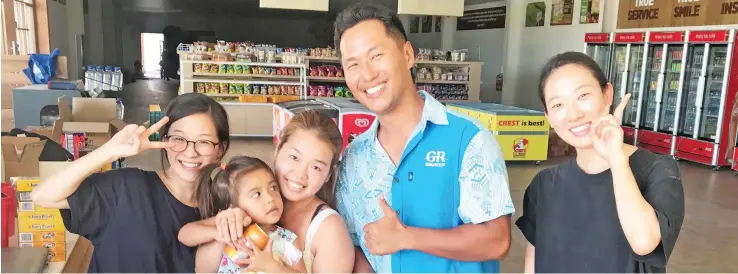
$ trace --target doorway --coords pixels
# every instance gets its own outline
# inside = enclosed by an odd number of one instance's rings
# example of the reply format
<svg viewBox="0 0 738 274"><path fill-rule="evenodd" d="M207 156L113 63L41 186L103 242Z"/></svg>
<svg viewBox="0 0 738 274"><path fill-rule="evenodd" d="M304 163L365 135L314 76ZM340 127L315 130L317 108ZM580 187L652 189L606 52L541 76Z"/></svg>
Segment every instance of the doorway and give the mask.
<svg viewBox="0 0 738 274"><path fill-rule="evenodd" d="M142 72L145 78L161 78L161 69L160 62L162 59L163 44L164 36L162 33L141 33L141 45L142 67Z"/></svg>

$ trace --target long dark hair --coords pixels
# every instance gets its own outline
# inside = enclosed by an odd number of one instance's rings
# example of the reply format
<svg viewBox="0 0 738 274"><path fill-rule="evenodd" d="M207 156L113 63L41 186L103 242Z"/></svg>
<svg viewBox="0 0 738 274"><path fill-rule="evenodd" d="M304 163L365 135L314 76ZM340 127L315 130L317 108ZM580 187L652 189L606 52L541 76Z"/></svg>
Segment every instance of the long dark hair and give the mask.
<svg viewBox="0 0 738 274"><path fill-rule="evenodd" d="M580 52L564 52L553 57L545 64L541 72L538 89L540 99L544 107L544 112L547 112L547 106L546 106L544 89L546 82L551 74L557 69L566 65L575 64L580 66L590 71L592 75L597 81L603 92L605 91L608 82L604 73L598 64L589 56Z"/></svg>
<svg viewBox="0 0 738 274"><path fill-rule="evenodd" d="M315 110L307 110L294 115L282 131L280 137L280 142L277 147L278 151L282 149L283 145L287 142L294 133L299 130L306 130L315 132L318 138L331 146L333 155L330 165L329 178L323 185L316 195L319 198L325 202L330 206L335 208L335 198L336 170L339 158L343 145L343 138L335 122L330 117L323 113Z"/></svg>
<svg viewBox="0 0 738 274"><path fill-rule="evenodd" d="M203 113L210 115L213 121L215 127L221 153L219 160L226 154L230 144L230 135L228 117L227 113L221 104L206 95L195 93L187 93L178 96L169 103L165 115L170 119L159 131L159 136L164 136L168 135L171 125L175 122L186 117L196 114ZM163 150L161 158L162 170L166 171L170 164L168 160L166 150Z"/></svg>
<svg viewBox="0 0 738 274"><path fill-rule="evenodd" d="M226 209L235 205L238 194L238 186L235 182L239 181L242 177L252 172L260 169L264 169L273 174L271 168L260 159L247 156L236 156L227 163L216 163L208 165L201 169L197 181L196 197L200 214L203 219L209 218L214 216L220 211Z"/></svg>

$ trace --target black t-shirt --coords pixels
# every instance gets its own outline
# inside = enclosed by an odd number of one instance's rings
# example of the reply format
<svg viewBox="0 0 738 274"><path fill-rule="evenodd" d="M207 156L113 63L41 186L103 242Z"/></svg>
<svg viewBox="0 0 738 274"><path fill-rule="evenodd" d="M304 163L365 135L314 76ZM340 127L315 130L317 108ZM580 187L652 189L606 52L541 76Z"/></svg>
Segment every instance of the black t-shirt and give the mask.
<svg viewBox="0 0 738 274"><path fill-rule="evenodd" d="M156 173L138 169L125 168L92 175L83 181L77 190L67 198L70 208L60 210L66 227L70 232L86 237L95 246L88 272L167 272L194 273L195 248L188 247L179 242L177 236L180 229L184 224L199 220L198 210L183 204L172 195Z"/></svg>
<svg viewBox="0 0 738 274"><path fill-rule="evenodd" d="M523 206L523 214L515 223L530 243L535 247L535 272L588 272L592 273L615 272L665 272L668 259L673 249L681 227L684 215L684 196L679 169L676 161L667 156L658 155L639 148L629 159L630 166L644 199L655 209L661 232L661 242L651 254L640 256L634 253L629 245L619 221L616 206L611 172L609 169L598 174L586 174L577 164L574 158L558 166L546 169L538 173L525 191Z"/></svg>

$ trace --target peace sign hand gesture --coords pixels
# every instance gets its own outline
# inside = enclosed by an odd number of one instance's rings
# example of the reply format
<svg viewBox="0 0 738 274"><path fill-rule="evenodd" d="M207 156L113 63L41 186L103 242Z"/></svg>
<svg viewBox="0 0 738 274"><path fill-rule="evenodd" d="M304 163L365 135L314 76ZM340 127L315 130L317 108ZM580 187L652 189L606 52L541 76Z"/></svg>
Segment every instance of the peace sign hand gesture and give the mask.
<svg viewBox="0 0 738 274"><path fill-rule="evenodd" d="M161 149L170 148L172 145L166 142L149 141L148 137L159 130L164 125L168 122L169 118L165 116L159 121L147 129L146 127L133 124L126 126L112 137L109 141L104 144L101 148L109 152L117 159L136 155L146 150L153 149Z"/></svg>
<svg viewBox="0 0 738 274"><path fill-rule="evenodd" d="M624 136L623 130L620 126L624 111L632 94L628 93L622 99L620 103L613 112L612 115L606 115L601 117L593 123L593 129L590 133L594 142L594 146L599 155L610 164L622 160L626 157L622 149Z"/></svg>

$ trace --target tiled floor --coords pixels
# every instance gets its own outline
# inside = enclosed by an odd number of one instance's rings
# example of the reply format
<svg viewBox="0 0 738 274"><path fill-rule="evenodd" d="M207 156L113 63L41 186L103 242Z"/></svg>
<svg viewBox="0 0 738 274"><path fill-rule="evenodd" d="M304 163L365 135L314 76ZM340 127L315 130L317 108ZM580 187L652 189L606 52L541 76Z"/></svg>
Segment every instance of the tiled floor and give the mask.
<svg viewBox="0 0 738 274"><path fill-rule="evenodd" d="M681 165L686 202L686 215L682 230L668 266L668 271L673 273L696 272L738 272L738 192L738 177L728 170L714 172L710 168L682 161ZM135 82L133 86L126 86L126 92L130 94L125 97L127 121L143 121L147 119L148 103L164 103L175 95L177 86L176 81L164 82L157 80ZM538 171L562 159L543 162L540 166L526 163L508 163L511 194L518 213L513 217L515 221L521 212L522 194L531 180ZM245 154L261 158L269 163L273 161L274 147L268 139L235 139L232 144L226 159L234 155ZM513 241L508 257L502 261L502 271L507 272L521 272L523 268L525 240L517 228L513 226ZM156 152L149 152L128 160L128 165L145 168L157 167L159 158Z"/></svg>

